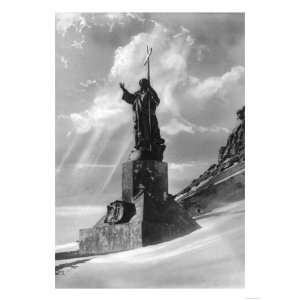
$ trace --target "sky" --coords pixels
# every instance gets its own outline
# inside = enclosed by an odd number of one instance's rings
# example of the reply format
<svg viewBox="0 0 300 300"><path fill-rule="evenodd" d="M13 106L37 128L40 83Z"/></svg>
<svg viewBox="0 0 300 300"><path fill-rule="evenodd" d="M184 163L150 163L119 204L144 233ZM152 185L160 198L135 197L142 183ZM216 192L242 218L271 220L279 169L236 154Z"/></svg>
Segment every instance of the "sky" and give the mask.
<svg viewBox="0 0 300 300"><path fill-rule="evenodd" d="M169 193L177 193L209 166L216 161L219 147L225 144L228 136L237 123L235 112L244 105L244 60L245 51L244 44L245 34L244 14L180 13L57 13L55 24L56 49L55 54L56 109L55 113L56 127L56 154L55 158L56 180L56 199L57 215L61 218L73 217L72 221L83 210L88 214L95 214L92 208L102 206L121 197L121 164L126 161L133 146L132 108L121 99L122 94L118 82L124 82L127 89L132 92L138 90L138 80L147 76L147 69L143 64L146 54L147 45L153 48L151 59L151 83L161 100L157 113L162 136L166 141L167 148L164 154L164 161L168 162L169 172ZM64 225L67 219L61 219Z"/></svg>

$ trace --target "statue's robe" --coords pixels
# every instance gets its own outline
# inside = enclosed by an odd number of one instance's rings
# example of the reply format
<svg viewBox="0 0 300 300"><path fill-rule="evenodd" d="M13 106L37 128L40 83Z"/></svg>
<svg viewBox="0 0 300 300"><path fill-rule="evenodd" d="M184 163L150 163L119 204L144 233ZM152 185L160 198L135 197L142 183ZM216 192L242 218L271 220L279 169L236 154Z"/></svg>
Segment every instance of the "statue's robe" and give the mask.
<svg viewBox="0 0 300 300"><path fill-rule="evenodd" d="M135 142L135 148L144 151L151 151L159 146L163 145L165 141L161 138L157 118L155 112L156 112L156 108L159 104L160 100L156 92L151 87L146 91L140 90L132 94L126 90L124 90L122 98L124 100L128 103L131 104L134 112L134 120Z"/></svg>

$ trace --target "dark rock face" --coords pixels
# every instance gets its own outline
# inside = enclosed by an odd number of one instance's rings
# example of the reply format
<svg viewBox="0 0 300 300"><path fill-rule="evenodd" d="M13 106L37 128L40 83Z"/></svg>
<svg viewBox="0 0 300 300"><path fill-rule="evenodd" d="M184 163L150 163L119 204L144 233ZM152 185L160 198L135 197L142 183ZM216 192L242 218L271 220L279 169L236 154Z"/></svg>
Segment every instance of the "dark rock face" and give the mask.
<svg viewBox="0 0 300 300"><path fill-rule="evenodd" d="M244 107L236 112L239 123L237 127L233 129L232 133L229 136L225 145L220 148L218 154L218 162L212 165L203 173L197 178L192 181L193 182L176 195L176 200L187 209L193 211L192 215L201 214L207 206L207 201L209 202L214 197L211 197L216 189L212 189L211 185L215 184L217 178L224 176L228 173L227 169L231 168L233 170L241 168L244 168L245 154L245 107ZM244 192L244 185L241 191L241 196ZM244 176L240 181L244 182ZM238 167L232 167L236 165Z"/></svg>
<svg viewBox="0 0 300 300"><path fill-rule="evenodd" d="M245 156L244 152L245 148L245 107L244 107L238 111L237 112L238 119L240 120L240 124L235 128L228 138L226 145L220 148L219 153L218 164L222 164L228 160L233 160L238 162L243 161L244 161Z"/></svg>

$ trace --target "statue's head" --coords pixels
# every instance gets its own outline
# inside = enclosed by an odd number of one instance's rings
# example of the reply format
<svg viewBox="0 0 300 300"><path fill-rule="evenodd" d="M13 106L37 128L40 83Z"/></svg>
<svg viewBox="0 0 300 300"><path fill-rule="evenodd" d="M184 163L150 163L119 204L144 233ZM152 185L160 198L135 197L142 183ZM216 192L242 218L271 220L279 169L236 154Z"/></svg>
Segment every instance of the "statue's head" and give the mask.
<svg viewBox="0 0 300 300"><path fill-rule="evenodd" d="M140 80L139 83L140 87L143 89L147 88L149 85L149 83L147 79L144 78Z"/></svg>

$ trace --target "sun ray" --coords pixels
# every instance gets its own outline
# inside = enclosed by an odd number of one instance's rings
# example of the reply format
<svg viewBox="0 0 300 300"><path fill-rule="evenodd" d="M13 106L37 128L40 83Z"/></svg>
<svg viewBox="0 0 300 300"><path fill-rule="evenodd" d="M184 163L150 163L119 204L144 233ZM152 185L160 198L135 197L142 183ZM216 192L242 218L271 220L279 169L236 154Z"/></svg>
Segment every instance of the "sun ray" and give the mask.
<svg viewBox="0 0 300 300"><path fill-rule="evenodd" d="M57 168L56 169L56 173L60 173L60 172L71 153L77 143L79 139L79 137L78 135L74 135L70 143L61 160Z"/></svg>
<svg viewBox="0 0 300 300"><path fill-rule="evenodd" d="M124 136L120 144L122 145L119 149L119 151L116 156L113 165L114 163L114 167L112 168L111 169L106 179L101 188L102 189L97 189L96 194L95 196L98 197L103 194L103 193L109 184L116 170L120 164L121 161L126 151L128 151L131 144L130 132L128 129L128 131Z"/></svg>
<svg viewBox="0 0 300 300"><path fill-rule="evenodd" d="M100 138L102 133L103 133L103 129L101 128L97 128L93 133L89 139L87 143L79 157L76 163L74 170L75 171L77 170L77 166L84 163L89 163L89 159L92 151L94 148L95 144L99 139Z"/></svg>

